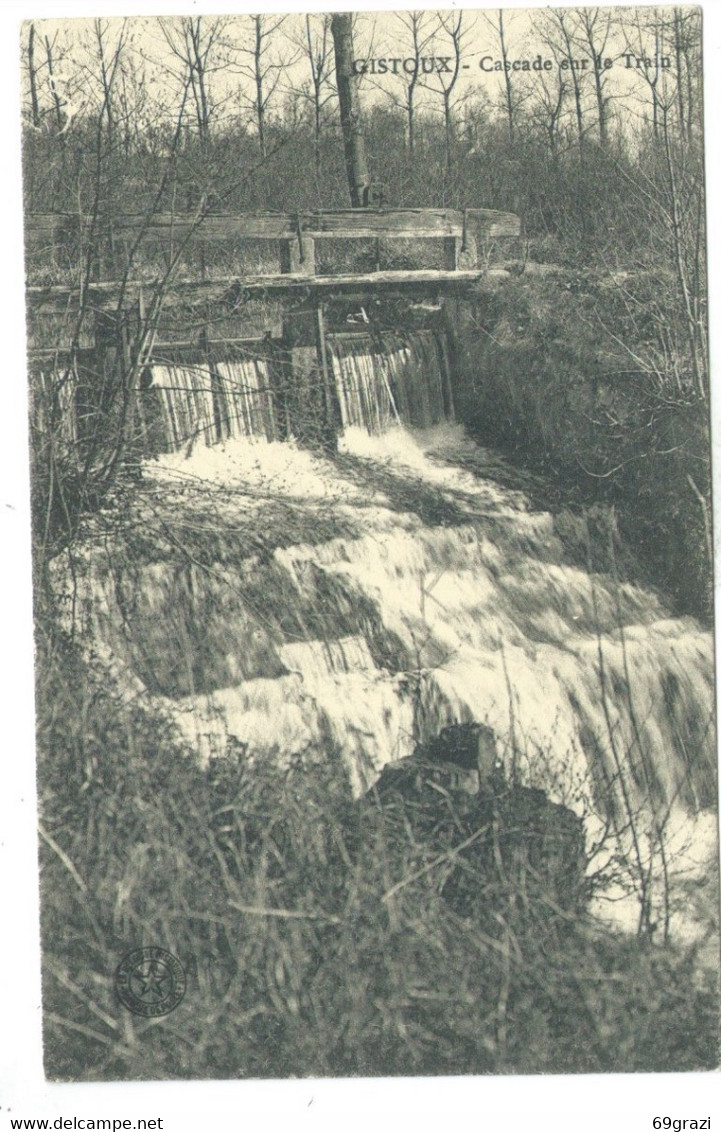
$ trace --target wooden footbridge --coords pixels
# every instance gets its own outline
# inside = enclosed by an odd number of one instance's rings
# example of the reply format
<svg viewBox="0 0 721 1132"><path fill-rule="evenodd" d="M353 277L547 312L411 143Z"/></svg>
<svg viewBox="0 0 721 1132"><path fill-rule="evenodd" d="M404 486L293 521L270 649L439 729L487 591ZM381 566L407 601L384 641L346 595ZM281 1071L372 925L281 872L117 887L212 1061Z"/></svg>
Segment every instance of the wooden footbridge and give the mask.
<svg viewBox="0 0 721 1132"><path fill-rule="evenodd" d="M293 293L299 290L320 295L371 289L378 292L438 289L460 290L477 281L483 273L479 261L497 241L520 235L520 220L515 214L479 209L359 209L351 210L181 216L172 214L119 215L103 220L59 214L33 214L26 224L29 306L64 305L83 292L96 308L134 301L139 293L163 286L170 302L175 293L202 299L222 297L223 292L241 287L248 295ZM328 271L325 249L350 241L372 243L376 261L368 266L369 252L357 258L366 264L348 271ZM224 249L263 244L262 268L223 272ZM428 250L435 244L434 267L413 266L414 251ZM393 246L404 246L403 267L394 266ZM148 256L160 261L154 277L148 269ZM53 280L44 284L33 279L41 273ZM188 280L189 269L196 277Z"/></svg>

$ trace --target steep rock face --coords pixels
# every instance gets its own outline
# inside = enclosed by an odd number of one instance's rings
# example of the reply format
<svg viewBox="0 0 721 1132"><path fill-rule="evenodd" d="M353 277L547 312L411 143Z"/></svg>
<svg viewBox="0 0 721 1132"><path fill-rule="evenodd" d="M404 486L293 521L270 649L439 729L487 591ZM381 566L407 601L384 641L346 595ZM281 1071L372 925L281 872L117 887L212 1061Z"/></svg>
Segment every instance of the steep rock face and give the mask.
<svg viewBox="0 0 721 1132"><path fill-rule="evenodd" d="M490 729L477 723L446 726L428 745L419 745L411 756L386 766L359 806L379 808L395 849L407 854L416 871L435 870L442 895L459 914L471 914L478 905L489 908L514 901L535 914L580 911L585 901L586 852L583 821L565 806L550 802L544 791L509 783L497 754L495 737Z"/></svg>

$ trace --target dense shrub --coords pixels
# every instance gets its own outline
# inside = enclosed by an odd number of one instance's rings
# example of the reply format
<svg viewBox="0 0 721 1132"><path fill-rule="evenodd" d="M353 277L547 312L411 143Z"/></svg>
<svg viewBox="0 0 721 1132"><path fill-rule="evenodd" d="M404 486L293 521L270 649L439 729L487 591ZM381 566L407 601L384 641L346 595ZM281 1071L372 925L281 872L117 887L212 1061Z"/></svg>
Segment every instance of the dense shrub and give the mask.
<svg viewBox="0 0 721 1132"><path fill-rule="evenodd" d="M649 294L663 282L663 277L628 279L621 289L610 277L595 271L567 272L555 271L522 275L480 295L472 309L466 310L460 340L458 390L459 413L477 438L513 453L523 464L541 469L558 489L557 500L613 505L622 537L644 565L647 578L664 588L680 612L711 615L712 565L710 557L710 452L708 402L698 393L689 374L666 371L656 357L658 324ZM670 325L675 318L671 282L660 299Z"/></svg>

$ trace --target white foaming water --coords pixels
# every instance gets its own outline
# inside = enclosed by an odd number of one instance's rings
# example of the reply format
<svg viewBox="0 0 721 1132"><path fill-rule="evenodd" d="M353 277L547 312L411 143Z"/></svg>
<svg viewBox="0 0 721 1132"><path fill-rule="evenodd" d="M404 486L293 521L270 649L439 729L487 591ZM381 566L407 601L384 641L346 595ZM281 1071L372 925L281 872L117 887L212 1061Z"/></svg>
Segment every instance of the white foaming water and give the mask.
<svg viewBox="0 0 721 1132"><path fill-rule="evenodd" d="M191 438L199 437L202 443L211 444L215 441L215 420L211 374L207 368L176 365L155 365L152 371L152 389L157 391L160 399L162 430L162 447L168 450L175 449Z"/></svg>
<svg viewBox="0 0 721 1132"><path fill-rule="evenodd" d="M359 429L346 432L337 462L285 444L235 439L217 447L161 457L146 470L151 483L218 498L218 516L250 514L262 530L264 505L280 499L298 509L308 535L244 557L220 524L218 536L234 554L220 563L201 565L177 556L137 567L129 584L101 556L90 553L81 601L87 630L175 713L185 736L204 759L221 756L231 735L256 760L306 754L341 759L357 795L366 789L386 763L408 754L450 722L478 720L493 728L507 772L543 789L585 817L590 848L599 850L591 866L625 853L625 883L595 902L598 913L631 926L638 910L635 873L646 868L653 882L666 869L693 882L714 857L716 841L712 638L692 618L671 619L657 595L607 575L590 573L567 560L550 513L532 510L523 494L452 464L483 466L485 455L455 425L445 424L415 435L397 428L375 437ZM314 517L322 513L354 526L312 539ZM666 888L658 882L657 908L664 904Z"/></svg>
<svg viewBox="0 0 721 1132"><path fill-rule="evenodd" d="M417 331L403 338L389 333L355 338L331 336L328 341L332 369L344 428L360 427L372 435L380 435L395 424L405 423L426 428L444 420L451 402L443 337L430 331Z"/></svg>
<svg viewBox="0 0 721 1132"><path fill-rule="evenodd" d="M154 420L156 440L164 452L176 451L185 444L199 440L202 444L211 445L222 439L241 437L274 440L277 436L275 409L267 363L260 358L248 357L219 363L211 368L206 364L157 364L152 367L150 388L158 399ZM148 414L147 404L143 412L141 404L143 418Z"/></svg>
<svg viewBox="0 0 721 1132"><path fill-rule="evenodd" d="M282 376L283 365L276 373L274 384L269 360L250 354L227 361L191 363L172 361L152 365L150 386L139 399L139 416L151 450L175 451L198 440L208 446L229 438L244 437L271 441L279 439L278 416L285 417L287 430L294 435L302 435L308 423L304 418L307 407L288 399L282 388L288 380ZM394 424L402 423L427 428L453 415L445 336L425 329L401 336L391 333L329 336L327 344L330 369L343 428L359 427L371 434L381 434Z"/></svg>
<svg viewBox="0 0 721 1132"><path fill-rule="evenodd" d="M267 363L261 359L250 358L217 363L219 394L217 401L217 414L220 437L264 437L269 440L278 438L274 402L271 391L270 380Z"/></svg>

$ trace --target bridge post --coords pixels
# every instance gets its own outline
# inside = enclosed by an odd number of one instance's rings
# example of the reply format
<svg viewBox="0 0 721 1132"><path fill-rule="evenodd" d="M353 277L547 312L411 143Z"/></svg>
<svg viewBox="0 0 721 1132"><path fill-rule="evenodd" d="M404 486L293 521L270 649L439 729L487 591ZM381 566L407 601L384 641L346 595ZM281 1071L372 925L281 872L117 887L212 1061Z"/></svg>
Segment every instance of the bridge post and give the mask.
<svg viewBox="0 0 721 1132"><path fill-rule="evenodd" d="M444 270L473 270L477 264L477 248L475 238L466 232L463 236L444 237L444 261L443 266Z"/></svg>
<svg viewBox="0 0 721 1132"><path fill-rule="evenodd" d="M317 301L315 315L317 352L322 383L323 420L321 430L321 441L325 449L331 453L336 452L339 427L339 415L336 402L336 393L328 361L325 331L325 318L323 302Z"/></svg>
<svg viewBox="0 0 721 1132"><path fill-rule="evenodd" d="M302 216L298 213L295 218L296 233L294 237L281 240L281 273L287 273L313 276L315 272L315 241L304 232Z"/></svg>

